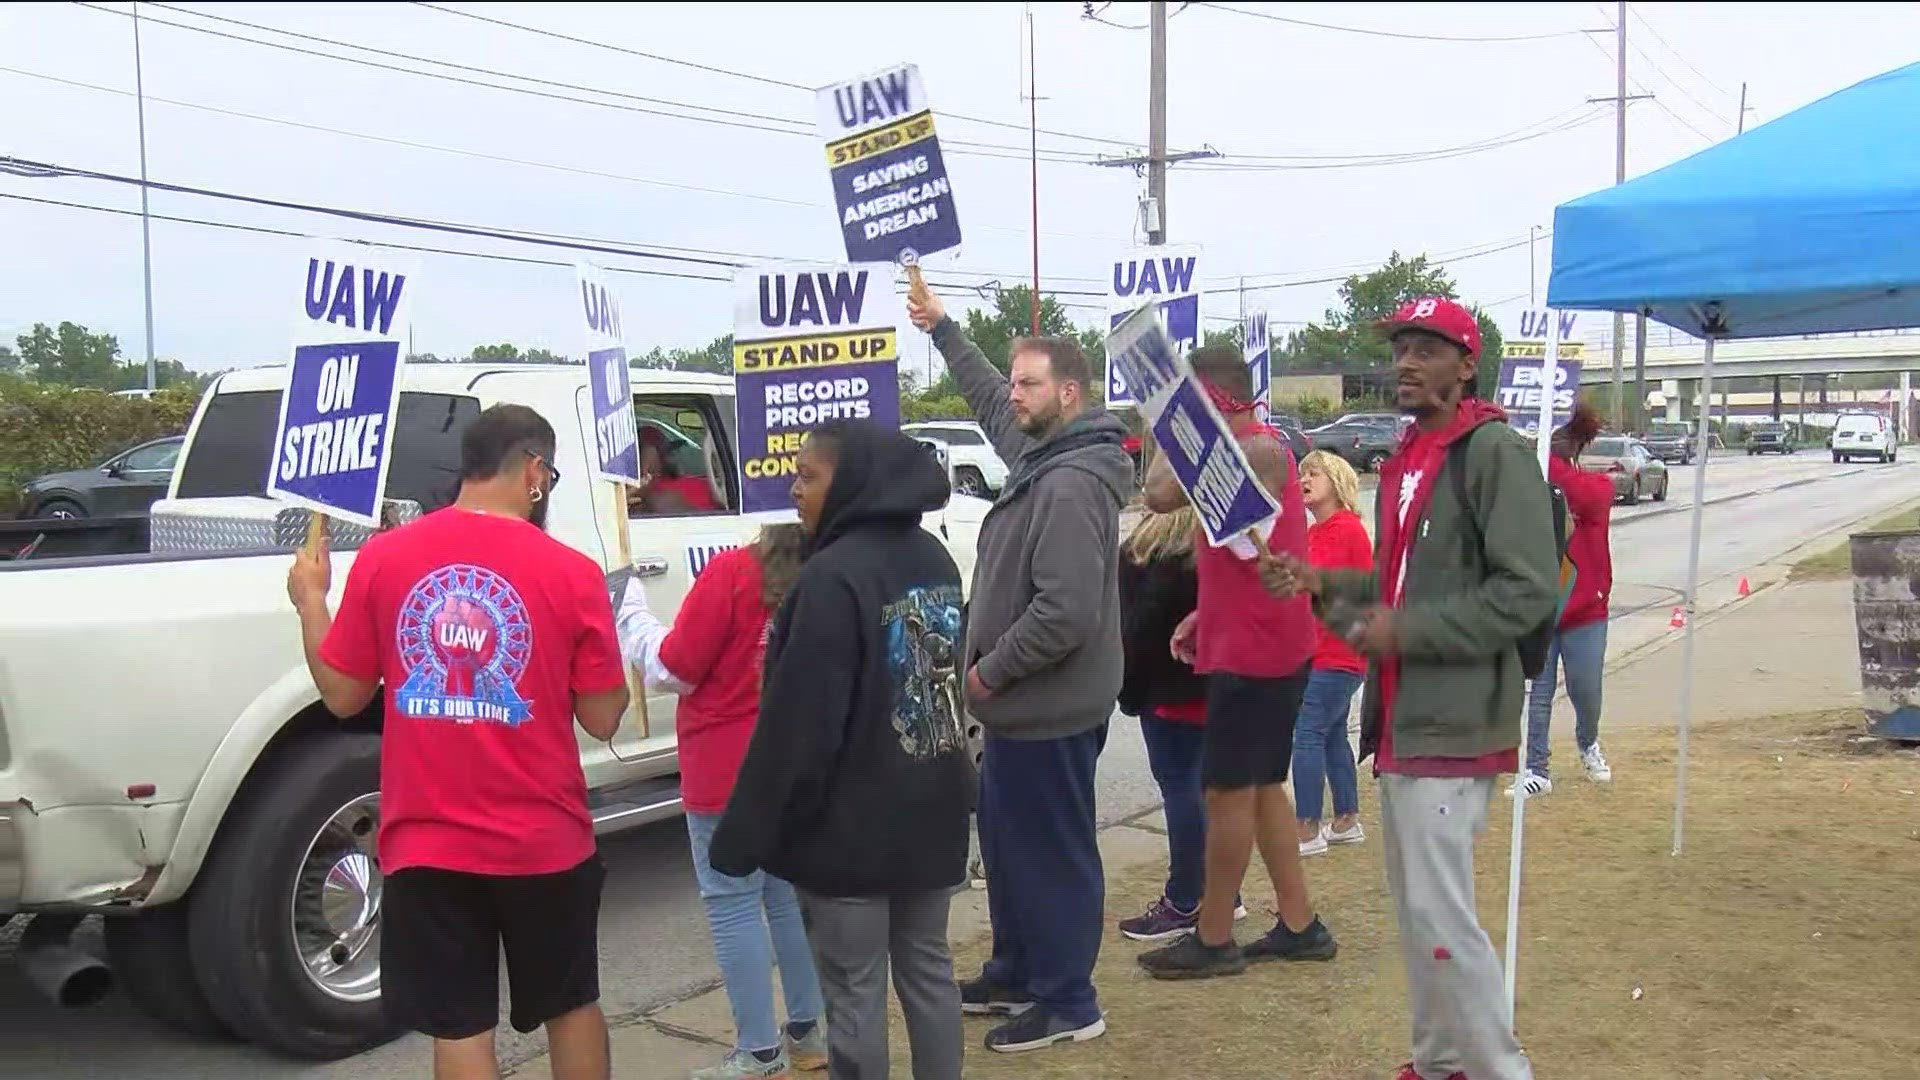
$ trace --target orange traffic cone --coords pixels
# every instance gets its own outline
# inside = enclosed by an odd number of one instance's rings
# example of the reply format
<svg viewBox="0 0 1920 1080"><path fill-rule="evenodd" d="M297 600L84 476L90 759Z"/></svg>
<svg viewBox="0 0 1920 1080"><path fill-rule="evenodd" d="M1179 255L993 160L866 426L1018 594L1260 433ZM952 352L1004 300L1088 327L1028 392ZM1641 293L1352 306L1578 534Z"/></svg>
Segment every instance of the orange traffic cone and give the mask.
<svg viewBox="0 0 1920 1080"><path fill-rule="evenodd" d="M1742 598L1748 597L1751 592L1750 584L1748 578L1744 576L1739 579L1737 591L1737 595Z"/></svg>
<svg viewBox="0 0 1920 1080"><path fill-rule="evenodd" d="M1682 608L1677 606L1672 609L1672 613L1669 624L1670 628L1675 629L1679 629L1685 626L1685 616Z"/></svg>

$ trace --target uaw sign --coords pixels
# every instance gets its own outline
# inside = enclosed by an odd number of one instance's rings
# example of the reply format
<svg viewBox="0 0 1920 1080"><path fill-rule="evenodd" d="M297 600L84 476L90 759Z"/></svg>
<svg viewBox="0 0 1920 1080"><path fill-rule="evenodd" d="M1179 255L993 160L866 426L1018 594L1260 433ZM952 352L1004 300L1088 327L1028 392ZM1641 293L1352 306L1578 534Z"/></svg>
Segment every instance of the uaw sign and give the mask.
<svg viewBox="0 0 1920 1080"><path fill-rule="evenodd" d="M1187 355L1166 332L1153 305L1143 305L1114 329L1107 342L1109 371L1117 371L1149 423L1153 436L1194 507L1211 544L1219 547L1252 528L1264 533L1279 512L1279 506L1259 482L1239 444L1191 368Z"/></svg>
<svg viewBox="0 0 1920 1080"><path fill-rule="evenodd" d="M1553 319L1558 318L1561 359L1580 359L1584 353L1584 344L1572 339L1577 312L1563 311L1530 310L1522 313L1518 322L1518 333L1515 338L1503 341L1502 358L1544 359L1547 341Z"/></svg>
<svg viewBox="0 0 1920 1080"><path fill-rule="evenodd" d="M577 265L578 300L586 337L588 369L593 405L596 474L599 479L636 485L640 478L637 430L628 363L619 308L600 268L583 263Z"/></svg>
<svg viewBox="0 0 1920 1080"><path fill-rule="evenodd" d="M1113 262L1110 297L1110 330L1122 324L1143 302L1154 301L1160 319L1174 346L1183 356L1200 343L1199 295L1195 277L1200 250L1199 246L1145 247ZM1105 401L1109 408L1135 407L1141 404L1109 364Z"/></svg>
<svg viewBox="0 0 1920 1080"><path fill-rule="evenodd" d="M897 318L900 307L894 291L894 267L886 262L849 265L794 264L743 269L735 278L736 302L734 360L743 513L789 517L792 511L790 489L797 471L797 456L808 432L834 420L870 420L893 428L899 425Z"/></svg>
<svg viewBox="0 0 1920 1080"><path fill-rule="evenodd" d="M817 90L817 126L823 138L848 260L900 262L959 247L961 236L952 191L918 66L905 64Z"/></svg>
<svg viewBox="0 0 1920 1080"><path fill-rule="evenodd" d="M1254 311L1242 319L1243 352L1246 358L1253 388L1257 417L1264 422L1270 414L1271 353L1267 313Z"/></svg>
<svg viewBox="0 0 1920 1080"><path fill-rule="evenodd" d="M296 318L293 354L268 467L267 493L273 497L371 528L378 528L382 494L391 457L392 424L401 383L402 353L415 286L408 264L372 247L328 244L307 260L303 294Z"/></svg>

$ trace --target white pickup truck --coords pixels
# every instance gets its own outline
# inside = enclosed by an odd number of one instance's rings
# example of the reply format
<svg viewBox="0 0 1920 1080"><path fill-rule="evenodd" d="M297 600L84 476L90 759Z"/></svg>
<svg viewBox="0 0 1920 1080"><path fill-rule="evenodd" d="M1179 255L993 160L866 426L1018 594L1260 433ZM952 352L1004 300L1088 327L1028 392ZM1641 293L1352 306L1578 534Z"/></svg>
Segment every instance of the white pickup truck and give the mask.
<svg viewBox="0 0 1920 1080"><path fill-rule="evenodd" d="M146 1013L201 1037L241 1038L289 1055L334 1059L392 1038L379 1005L380 874L375 856L379 705L343 724L327 713L307 672L284 580L307 515L261 497L287 369L266 367L223 375L200 403L166 499L154 506L150 550L139 554L0 561L0 918L31 913L19 955L34 983L56 1001L79 1005L120 984ZM455 494L463 426L495 402L534 406L558 429L560 484L547 525L554 535L608 566L610 590L631 580L618 564L617 525L627 506L613 485L592 481L592 400L584 368L421 364L405 370L386 494L393 505L437 509ZM679 814L673 696L650 697L648 731L630 714L610 747L580 734L580 751L598 831L608 832ZM668 436L670 467L709 479L718 505L737 508L733 384L724 378L634 369L636 419ZM669 618L707 558L750 537L755 524L726 511L630 518L632 563L654 610ZM967 581L984 503L959 496L924 524L947 542ZM104 914L109 969L67 943L73 925L85 914ZM365 531L335 524L335 599Z"/></svg>

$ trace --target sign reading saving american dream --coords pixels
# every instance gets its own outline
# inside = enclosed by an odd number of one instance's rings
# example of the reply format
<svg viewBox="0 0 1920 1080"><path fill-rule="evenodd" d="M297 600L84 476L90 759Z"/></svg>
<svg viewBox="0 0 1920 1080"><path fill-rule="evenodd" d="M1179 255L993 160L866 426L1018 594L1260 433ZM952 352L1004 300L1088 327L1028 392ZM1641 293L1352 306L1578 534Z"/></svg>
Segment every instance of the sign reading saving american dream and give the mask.
<svg viewBox="0 0 1920 1080"><path fill-rule="evenodd" d="M1271 364L1268 319L1265 312L1254 312L1246 315L1242 321L1243 352L1246 358L1253 388L1257 417L1264 422L1270 415Z"/></svg>
<svg viewBox="0 0 1920 1080"><path fill-rule="evenodd" d="M401 383L402 345L408 332L413 276L407 264L369 246L325 245L306 263L305 288L296 319L293 355L268 468L268 495L369 527L377 527L390 454L393 417Z"/></svg>
<svg viewBox="0 0 1920 1080"><path fill-rule="evenodd" d="M1186 351L1179 348L1162 326L1153 304L1140 307L1114 330L1107 341L1109 370L1116 369L1147 419L1155 439L1192 502L1211 544L1219 547L1250 529L1266 530L1280 508L1254 474L1241 447L1191 368Z"/></svg>
<svg viewBox="0 0 1920 1080"><path fill-rule="evenodd" d="M891 427L899 426L897 323L900 306L894 290L894 266L888 262L845 265L790 264L743 269L735 278L736 305L734 359L743 514L791 516L790 491L802 442L815 427L836 420L869 420Z"/></svg>
<svg viewBox="0 0 1920 1080"><path fill-rule="evenodd" d="M818 127L823 137L848 260L899 262L904 254L918 257L959 247L961 238L951 187L918 66L906 63L817 91Z"/></svg>
<svg viewBox="0 0 1920 1080"><path fill-rule="evenodd" d="M1114 262L1110 298L1110 330L1122 324L1144 301L1155 300L1162 324L1178 352L1183 356L1200 343L1200 298L1194 278L1201 250L1198 246L1146 247ZM1140 404L1110 364L1107 370L1106 402L1109 408L1133 407Z"/></svg>
<svg viewBox="0 0 1920 1080"><path fill-rule="evenodd" d="M618 305L598 268L583 262L577 266L578 296L586 330L587 360L593 403L596 472L599 479L636 484L640 477L637 431L628 363Z"/></svg>

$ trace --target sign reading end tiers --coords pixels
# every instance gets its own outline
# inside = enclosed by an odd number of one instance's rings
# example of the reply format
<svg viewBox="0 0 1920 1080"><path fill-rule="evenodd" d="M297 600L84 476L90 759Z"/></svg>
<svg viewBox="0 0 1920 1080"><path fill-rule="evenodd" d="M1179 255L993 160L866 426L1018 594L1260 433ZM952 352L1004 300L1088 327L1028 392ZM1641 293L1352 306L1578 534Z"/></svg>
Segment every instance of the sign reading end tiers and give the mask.
<svg viewBox="0 0 1920 1080"><path fill-rule="evenodd" d="M410 309L409 272L375 249L337 246L308 260L305 292L298 310L293 355L268 468L268 495L368 527L377 527L390 453L393 414L399 394L402 350Z"/></svg>

